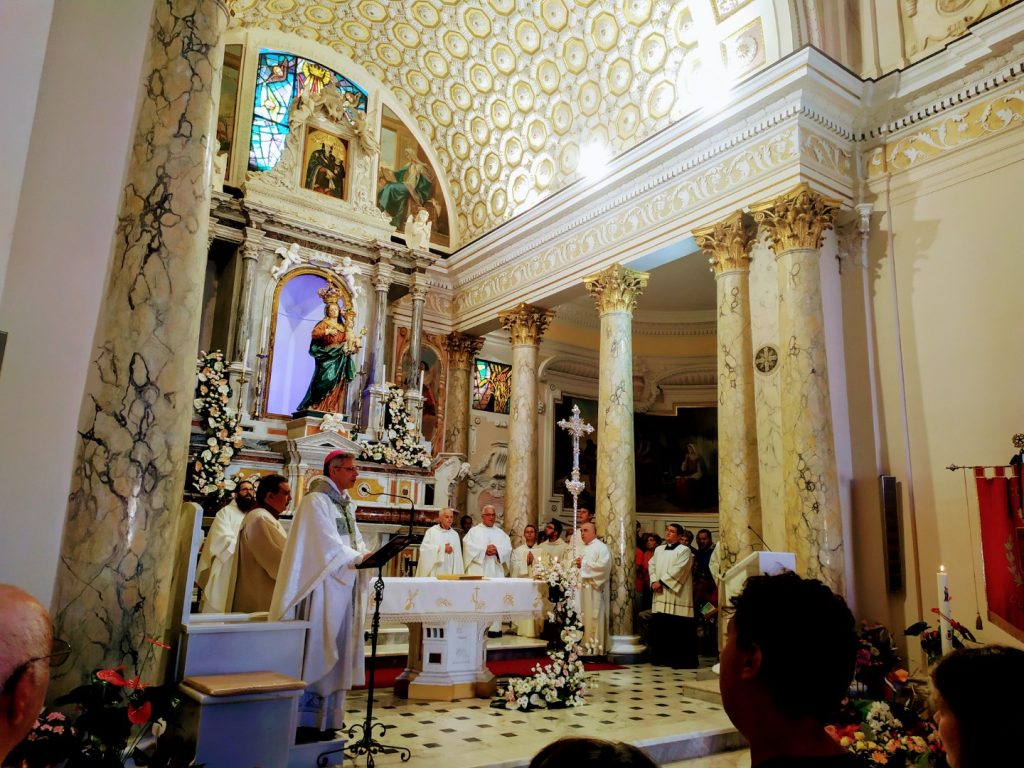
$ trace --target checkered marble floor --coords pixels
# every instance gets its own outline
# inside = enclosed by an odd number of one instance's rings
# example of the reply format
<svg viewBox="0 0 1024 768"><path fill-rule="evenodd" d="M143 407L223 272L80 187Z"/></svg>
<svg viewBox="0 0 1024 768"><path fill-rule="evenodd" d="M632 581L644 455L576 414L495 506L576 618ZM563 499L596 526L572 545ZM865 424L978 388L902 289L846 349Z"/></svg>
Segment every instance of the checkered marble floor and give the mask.
<svg viewBox="0 0 1024 768"><path fill-rule="evenodd" d="M660 765L713 754L718 762L688 760L686 768L743 768L742 756L737 754L738 763L715 753L742 748L742 742L719 704L685 696L683 684L695 680L695 672L641 664L615 670L591 673L595 685L585 707L556 710L538 710L525 713L491 708L488 700L474 699L452 702L409 701L395 697L389 689L375 693L374 716L389 729L380 741L412 750L412 760L403 764L397 755L375 755L375 765L384 768L403 765L421 767L470 768L478 766L524 767L541 747L563 736L584 735L626 741L643 747ZM348 724L362 721L366 706L366 691L351 692L347 700ZM354 764L365 764L365 757Z"/></svg>

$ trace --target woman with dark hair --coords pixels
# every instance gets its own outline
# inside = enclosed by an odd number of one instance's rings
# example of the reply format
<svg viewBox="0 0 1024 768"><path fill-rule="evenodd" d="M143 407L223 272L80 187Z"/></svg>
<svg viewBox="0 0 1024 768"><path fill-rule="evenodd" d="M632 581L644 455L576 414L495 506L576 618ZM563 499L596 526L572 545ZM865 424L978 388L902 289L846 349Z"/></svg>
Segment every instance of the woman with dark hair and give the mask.
<svg viewBox="0 0 1024 768"><path fill-rule="evenodd" d="M594 738L580 737L566 737L551 743L539 751L530 762L529 768L566 768L570 766L587 764L611 768L656 768L657 764L640 749L632 745L621 742L612 742Z"/></svg>
<svg viewBox="0 0 1024 768"><path fill-rule="evenodd" d="M934 717L950 768L986 768L1016 764L1020 759L1020 750L1012 736L1024 721L1024 651L1004 646L987 646L956 650L939 661L931 672Z"/></svg>

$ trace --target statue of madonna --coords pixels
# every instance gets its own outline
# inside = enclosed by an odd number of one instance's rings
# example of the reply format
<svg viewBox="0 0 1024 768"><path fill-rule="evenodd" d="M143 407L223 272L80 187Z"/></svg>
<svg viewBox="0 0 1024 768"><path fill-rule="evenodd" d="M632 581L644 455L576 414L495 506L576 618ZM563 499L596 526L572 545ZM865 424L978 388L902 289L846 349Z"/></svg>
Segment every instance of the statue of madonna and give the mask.
<svg viewBox="0 0 1024 768"><path fill-rule="evenodd" d="M355 361L346 340L349 332L339 304L340 292L333 285L319 289L318 294L324 302L324 319L318 322L312 331L309 352L315 363L315 369L308 389L297 410L308 410L329 413L342 413L345 402L345 390L348 382L354 378L356 371Z"/></svg>

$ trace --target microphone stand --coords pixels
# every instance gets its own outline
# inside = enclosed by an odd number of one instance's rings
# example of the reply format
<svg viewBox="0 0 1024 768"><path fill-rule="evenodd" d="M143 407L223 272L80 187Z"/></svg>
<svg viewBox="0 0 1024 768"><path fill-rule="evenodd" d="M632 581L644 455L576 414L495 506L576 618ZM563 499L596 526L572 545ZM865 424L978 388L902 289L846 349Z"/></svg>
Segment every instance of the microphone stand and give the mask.
<svg viewBox="0 0 1024 768"><path fill-rule="evenodd" d="M772 551L765 541L759 533L748 524L747 528L758 540L764 548L764 550L770 552Z"/></svg>
<svg viewBox="0 0 1024 768"><path fill-rule="evenodd" d="M341 750L352 759L365 755L367 768L374 766L374 754L399 754L401 761L406 762L410 760L411 752L408 748L387 745L374 738L374 727L379 728L381 737L385 736L389 726L379 722L374 722L373 713L377 651L380 620L380 608L385 587L382 570L385 563L381 562L377 567L377 576L373 584L374 598L374 608L371 624L371 653L368 666L369 678L367 689L367 708L364 722L355 724L348 729L348 735L350 739L360 738ZM422 538L413 534L415 505L409 496L380 492L375 495L407 500L410 506L408 543L417 543ZM322 753L318 758L317 766L328 766L327 756L335 751Z"/></svg>

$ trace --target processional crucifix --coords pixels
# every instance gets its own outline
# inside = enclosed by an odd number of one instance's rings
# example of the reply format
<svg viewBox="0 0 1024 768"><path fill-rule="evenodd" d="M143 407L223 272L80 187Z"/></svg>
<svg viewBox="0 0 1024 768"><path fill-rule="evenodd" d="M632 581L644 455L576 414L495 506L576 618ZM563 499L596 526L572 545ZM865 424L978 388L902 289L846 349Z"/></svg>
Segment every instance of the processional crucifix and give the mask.
<svg viewBox="0 0 1024 768"><path fill-rule="evenodd" d="M584 482L580 480L579 461L579 440L582 435L594 432L594 427L580 418L580 410L577 404L574 404L571 411L572 415L569 420L558 420L557 425L561 428L566 429L572 437L573 451L573 465L570 479L565 480L565 486L573 498L573 531L577 529L578 497L585 486ZM573 536L571 558L575 562L575 538Z"/></svg>

